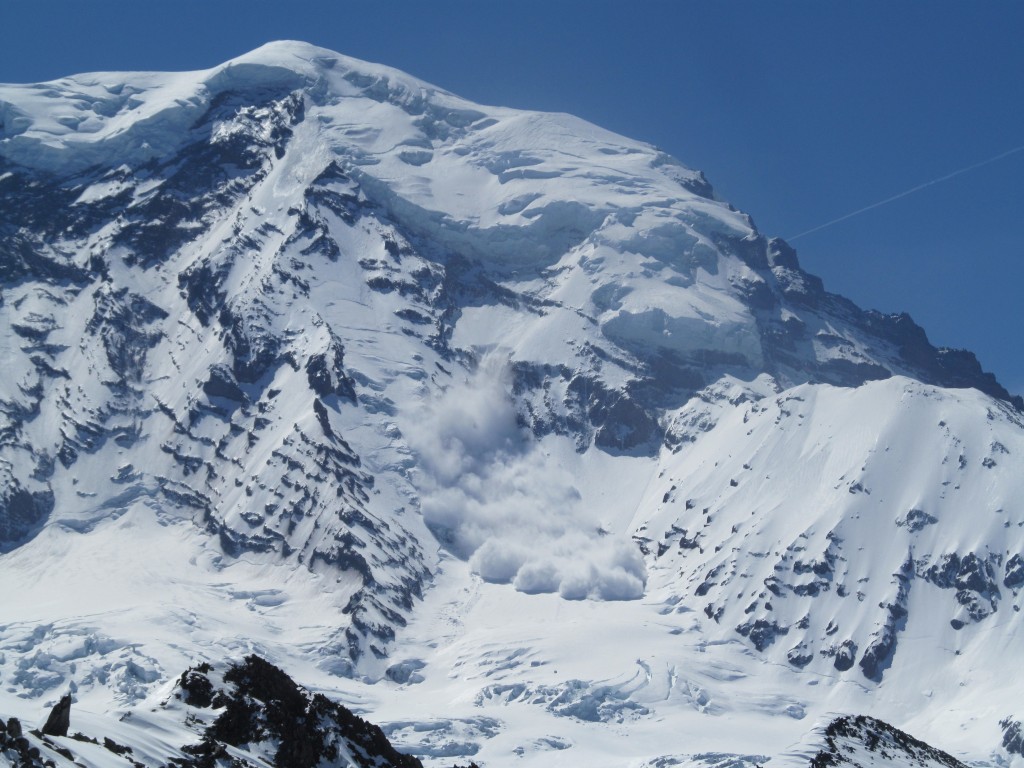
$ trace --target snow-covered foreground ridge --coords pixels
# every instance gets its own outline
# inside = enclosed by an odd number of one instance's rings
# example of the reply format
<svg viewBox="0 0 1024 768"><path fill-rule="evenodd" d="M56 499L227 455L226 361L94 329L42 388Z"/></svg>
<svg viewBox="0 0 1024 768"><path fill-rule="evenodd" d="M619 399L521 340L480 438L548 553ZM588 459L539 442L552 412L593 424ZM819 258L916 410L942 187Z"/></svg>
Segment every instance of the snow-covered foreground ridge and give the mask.
<svg viewBox="0 0 1024 768"><path fill-rule="evenodd" d="M862 311L801 269L794 251L715 196L705 178L662 153L569 116L478 106L396 71L298 43L274 43L207 72L97 73L36 85L0 85L0 618L0 712L34 723L69 690L76 715L94 727L159 706L184 669L255 653L381 724L388 739L432 765L716 765L811 760L834 712L877 716L973 763L1020 761L1019 617L1024 573L1024 426L1020 406L968 352L934 348L909 317ZM174 733L138 752L169 761Z"/></svg>

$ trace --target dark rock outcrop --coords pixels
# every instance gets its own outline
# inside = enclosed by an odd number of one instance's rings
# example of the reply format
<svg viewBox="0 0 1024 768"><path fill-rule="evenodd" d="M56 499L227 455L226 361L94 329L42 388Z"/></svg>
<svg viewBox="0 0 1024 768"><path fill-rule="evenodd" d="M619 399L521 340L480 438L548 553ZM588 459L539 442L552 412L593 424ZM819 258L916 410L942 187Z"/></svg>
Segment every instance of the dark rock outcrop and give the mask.
<svg viewBox="0 0 1024 768"><path fill-rule="evenodd" d="M18 768L48 768L46 763L44 763L39 748L32 745L24 733L22 724L18 719L12 717L4 721L0 718L0 763Z"/></svg>
<svg viewBox="0 0 1024 768"><path fill-rule="evenodd" d="M180 680L179 698L191 707L218 710L218 714L199 742L181 748L189 757L174 761L180 768L203 768L229 755L227 747L246 748L256 744L271 751L266 756L276 768L313 768L318 765L349 764L365 768L387 765L396 768L423 768L418 758L396 752L381 729L320 694L311 694L300 687L283 671L254 654L223 674L223 686L217 687L213 667L203 664L185 672Z"/></svg>
<svg viewBox="0 0 1024 768"><path fill-rule="evenodd" d="M71 693L62 697L58 703L53 707L42 729L42 733L47 735L63 737L68 735L70 724L70 716L72 701Z"/></svg>
<svg viewBox="0 0 1024 768"><path fill-rule="evenodd" d="M1024 725L1021 721L1012 719L1008 717L999 722L1003 731L1002 746L1008 753L1024 756Z"/></svg>
<svg viewBox="0 0 1024 768"><path fill-rule="evenodd" d="M836 718L826 728L824 734L824 745L811 761L811 768L828 768L832 766L859 766L867 764L915 765L924 768L966 768L965 764L948 754L880 720L862 715Z"/></svg>

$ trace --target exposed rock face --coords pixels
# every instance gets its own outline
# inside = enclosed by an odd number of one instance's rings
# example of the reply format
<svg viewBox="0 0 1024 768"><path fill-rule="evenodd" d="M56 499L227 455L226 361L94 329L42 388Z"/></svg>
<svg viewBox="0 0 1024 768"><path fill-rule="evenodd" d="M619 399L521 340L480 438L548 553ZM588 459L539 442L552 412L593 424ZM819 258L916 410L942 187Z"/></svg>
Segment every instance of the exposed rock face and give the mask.
<svg viewBox="0 0 1024 768"><path fill-rule="evenodd" d="M70 717L72 701L71 694L66 694L54 707L51 711L42 729L42 733L51 736L67 736L70 725Z"/></svg>
<svg viewBox="0 0 1024 768"><path fill-rule="evenodd" d="M1024 727L1020 721L1008 717L1000 721L1000 725L1003 731L1002 747L1009 753L1024 756Z"/></svg>
<svg viewBox="0 0 1024 768"><path fill-rule="evenodd" d="M17 768L48 768L44 763L41 752L37 746L33 745L25 735L20 720L12 717L4 721L0 719L0 759Z"/></svg>
<svg viewBox="0 0 1024 768"><path fill-rule="evenodd" d="M824 746L812 760L811 768L827 768L831 766L858 766L880 764L927 766L938 768L966 768L965 764L941 750L927 744L880 720L864 716L836 718L824 730Z"/></svg>
<svg viewBox="0 0 1024 768"><path fill-rule="evenodd" d="M396 752L380 729L319 694L312 695L297 686L282 670L255 656L249 656L241 663L230 667L216 683L209 677L214 670L206 664L186 671L179 681L181 700L191 708L214 711L215 717L198 742L181 748L189 757L174 762L183 768L198 768L229 757L227 747L243 748L265 756L277 768L312 768L319 765L354 765L360 768L376 768L384 764L396 768L423 768L419 759Z"/></svg>

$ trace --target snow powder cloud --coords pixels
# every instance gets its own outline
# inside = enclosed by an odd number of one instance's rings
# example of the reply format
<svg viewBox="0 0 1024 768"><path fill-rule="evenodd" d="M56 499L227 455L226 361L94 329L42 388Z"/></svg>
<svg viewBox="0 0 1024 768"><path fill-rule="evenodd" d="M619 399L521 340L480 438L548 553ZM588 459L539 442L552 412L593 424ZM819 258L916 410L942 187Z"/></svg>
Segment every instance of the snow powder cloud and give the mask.
<svg viewBox="0 0 1024 768"><path fill-rule="evenodd" d="M631 543L600 530L595 522L586 518L572 474L549 458L529 433L519 427L502 363L491 359L483 362L475 374L452 385L411 416L403 431L409 443L420 457L421 510L428 525L449 552L469 562L472 570L488 582L509 583L524 593L558 593L568 599L626 600L642 597L647 574L641 555Z"/></svg>

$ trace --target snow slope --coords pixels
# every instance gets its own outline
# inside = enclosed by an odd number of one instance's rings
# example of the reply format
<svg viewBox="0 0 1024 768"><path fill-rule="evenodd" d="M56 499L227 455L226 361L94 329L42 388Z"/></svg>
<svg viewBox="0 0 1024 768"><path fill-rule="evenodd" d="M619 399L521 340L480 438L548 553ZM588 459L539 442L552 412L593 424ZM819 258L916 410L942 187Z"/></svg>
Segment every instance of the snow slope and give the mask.
<svg viewBox="0 0 1024 768"><path fill-rule="evenodd" d="M73 719L117 740L153 740L146 759L166 762L183 742L178 727L146 716L186 668L256 653L382 725L389 739L432 765L748 765L812 759L835 712L876 716L969 762L1011 764L1000 723L1020 719L1019 692L1006 673L1021 662L1017 633L1024 573L1021 405L964 350L935 349L909 317L862 311L802 270L791 247L758 232L749 218L716 197L704 177L658 151L571 117L476 105L396 71L290 41L271 44L211 70L186 73L96 73L38 85L0 85L0 562L0 712L34 724L67 691L74 693Z"/></svg>

